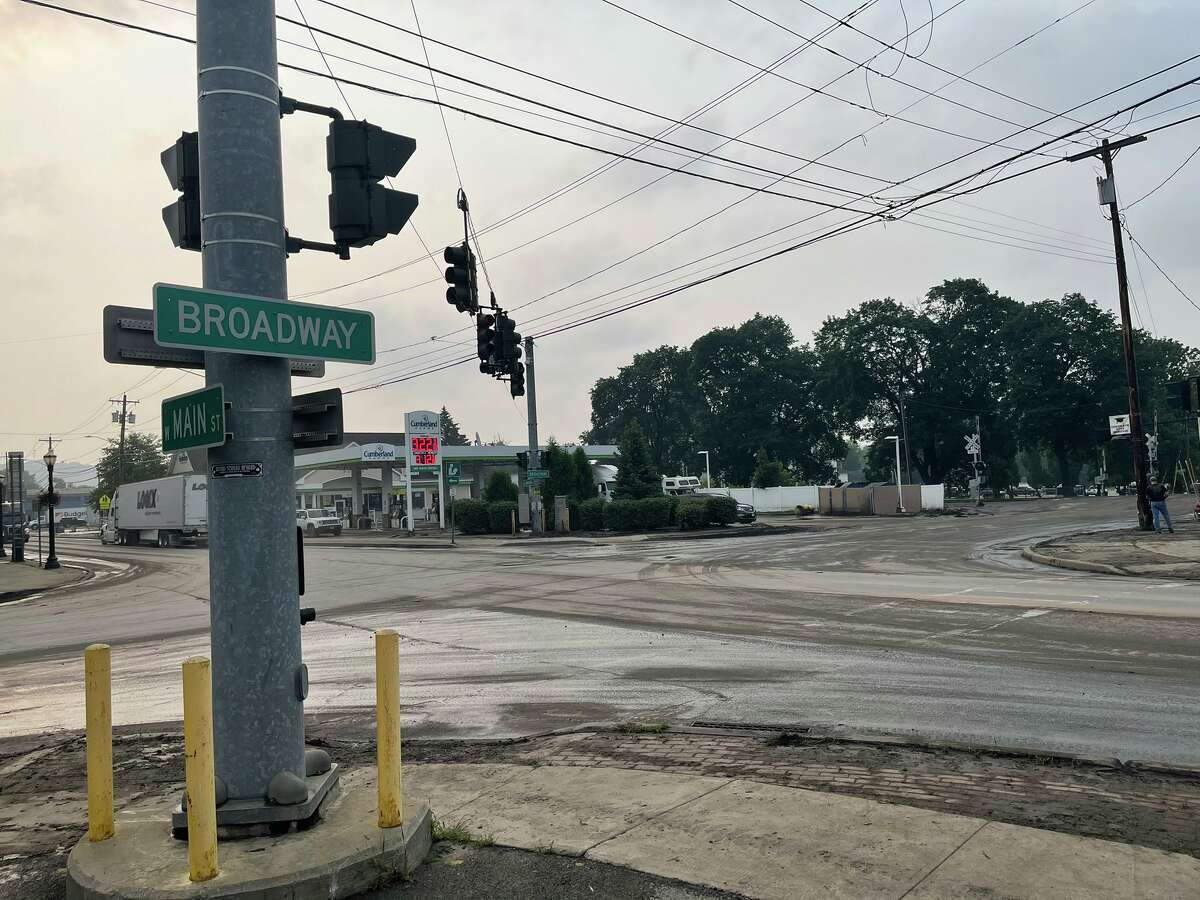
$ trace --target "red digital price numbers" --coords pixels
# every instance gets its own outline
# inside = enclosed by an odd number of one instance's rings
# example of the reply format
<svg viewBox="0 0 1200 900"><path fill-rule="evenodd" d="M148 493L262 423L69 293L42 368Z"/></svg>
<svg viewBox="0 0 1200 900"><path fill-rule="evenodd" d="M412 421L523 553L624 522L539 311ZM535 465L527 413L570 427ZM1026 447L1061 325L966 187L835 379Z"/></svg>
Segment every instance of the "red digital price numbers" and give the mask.
<svg viewBox="0 0 1200 900"><path fill-rule="evenodd" d="M438 466L439 438L435 436L415 436L410 439L410 450L412 454L413 464L417 466Z"/></svg>

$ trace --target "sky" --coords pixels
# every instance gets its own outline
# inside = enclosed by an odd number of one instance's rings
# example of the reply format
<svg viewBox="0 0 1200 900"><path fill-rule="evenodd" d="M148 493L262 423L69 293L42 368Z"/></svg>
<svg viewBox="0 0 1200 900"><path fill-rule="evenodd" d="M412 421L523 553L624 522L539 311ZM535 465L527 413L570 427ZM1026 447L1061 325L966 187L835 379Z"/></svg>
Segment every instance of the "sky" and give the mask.
<svg viewBox="0 0 1200 900"><path fill-rule="evenodd" d="M936 188L1200 75L1200 59L1083 105L1197 53L1200 5L1188 0L904 0L594 0L414 1L425 36L587 91L592 97L420 39L409 0L298 0L310 26L360 43L315 33L334 75L425 98L435 96L422 62L478 84L435 75L441 101L564 138L738 184L723 184L558 142L449 110L365 89L284 70L284 93L415 138L418 149L392 186L419 195L420 206L401 234L354 252L350 261L307 251L288 260L289 294L296 300L370 310L376 316L376 366L329 365L325 380L294 379L293 391L342 386L347 431L398 431L406 410L448 408L468 436L525 443L525 402L469 364L420 375L474 351L472 322L445 302L441 250L462 237L454 159L468 195L492 289L524 334L538 334L753 258L854 217L829 205L881 210L866 194L898 200ZM172 247L159 211L174 199L158 154L196 124L194 47L11 0L0 2L0 101L6 127L0 130L0 445L40 458L45 434L55 434L60 461L92 465L115 431L109 398L138 400L138 430L155 431L162 399L202 385L189 372L106 364L98 330L107 304L149 307L153 282L200 285L200 254ZM757 313L780 315L804 343L823 322L870 298L891 296L911 305L947 277L978 277L1000 293L1029 302L1077 290L1107 309L1118 309L1110 230L1094 188L1098 162L1055 164L895 221L880 221L673 295L537 341L536 360L539 435L571 442L589 426L589 388L647 348L689 344L712 327L736 325ZM1130 231L1183 292L1200 299L1194 196L1200 186L1200 154L1145 200L1200 144L1199 120L1162 130L1116 156L1117 185ZM328 241L325 119L295 114L282 122L287 227L292 235ZM1139 252L1129 252L1135 326L1194 345L1200 342L1200 312ZM1200 113L1199 83L1106 121L1113 131L1091 130L987 175L1000 177L1077 152L1108 134L1130 134ZM194 38L194 4L184 0L55 0L62 5ZM280 61L323 70L308 30L279 21ZM638 145L669 126L675 147ZM278 14L299 20L296 0L277 0ZM672 124L702 109L690 128Z"/></svg>

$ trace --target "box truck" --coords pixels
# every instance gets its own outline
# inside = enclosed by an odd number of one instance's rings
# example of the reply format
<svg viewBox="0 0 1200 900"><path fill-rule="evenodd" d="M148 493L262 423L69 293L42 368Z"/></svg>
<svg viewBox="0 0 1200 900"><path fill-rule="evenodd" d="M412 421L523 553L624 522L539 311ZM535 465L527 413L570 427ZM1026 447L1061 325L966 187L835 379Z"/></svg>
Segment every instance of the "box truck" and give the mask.
<svg viewBox="0 0 1200 900"><path fill-rule="evenodd" d="M116 490L111 503L111 529L117 544L134 545L149 542L161 547L207 539L207 486L205 475L184 474L123 485Z"/></svg>

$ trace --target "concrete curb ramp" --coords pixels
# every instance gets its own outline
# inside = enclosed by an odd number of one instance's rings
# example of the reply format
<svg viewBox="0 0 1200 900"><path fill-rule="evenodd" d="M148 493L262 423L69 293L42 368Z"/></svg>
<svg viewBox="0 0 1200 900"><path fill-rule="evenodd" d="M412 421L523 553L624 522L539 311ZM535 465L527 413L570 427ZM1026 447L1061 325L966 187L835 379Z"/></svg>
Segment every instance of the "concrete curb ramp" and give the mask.
<svg viewBox="0 0 1200 900"><path fill-rule="evenodd" d="M1200 860L1185 855L844 796L731 779L621 769L515 765L431 764L406 768L407 795L428 802L442 822L461 823L473 833L506 846L580 856L768 900L991 897L1090 900L1099 897L1195 898L1200 879Z"/></svg>
<svg viewBox="0 0 1200 900"><path fill-rule="evenodd" d="M1040 552L1034 547L1024 547L1021 552L1022 557L1032 562L1069 570L1097 573L1122 577L1128 577L1129 573L1112 565L1081 560L1076 560L1053 556Z"/></svg>
<svg viewBox="0 0 1200 900"><path fill-rule="evenodd" d="M245 898L255 900L327 900L354 896L390 878L411 873L423 861L431 845L431 814L426 806L407 803L404 826L391 829L376 828L376 791L373 770L361 770L344 779L342 795L329 803L323 820L307 832L218 843L219 876L203 883L189 882L187 844L172 837L165 809L161 815L118 818L114 838L93 844L85 836L69 855L67 898L74 900L193 900L200 898Z"/></svg>

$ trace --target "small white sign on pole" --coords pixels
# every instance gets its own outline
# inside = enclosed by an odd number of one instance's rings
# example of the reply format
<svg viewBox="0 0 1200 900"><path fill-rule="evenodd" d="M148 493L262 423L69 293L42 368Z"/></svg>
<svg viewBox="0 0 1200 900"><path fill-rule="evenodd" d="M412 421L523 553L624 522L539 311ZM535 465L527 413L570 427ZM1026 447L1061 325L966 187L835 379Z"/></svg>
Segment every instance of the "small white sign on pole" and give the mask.
<svg viewBox="0 0 1200 900"><path fill-rule="evenodd" d="M1114 437L1127 436L1131 434L1129 415L1109 416L1110 435Z"/></svg>

